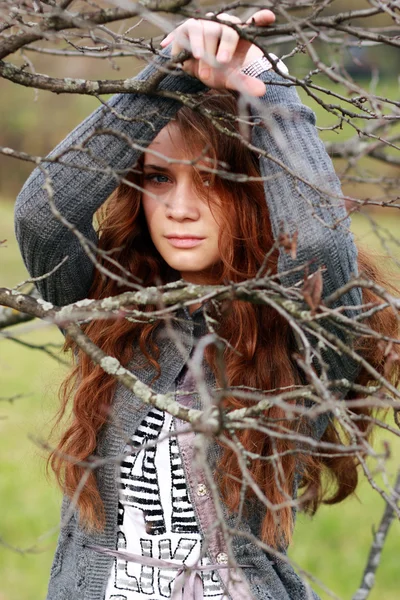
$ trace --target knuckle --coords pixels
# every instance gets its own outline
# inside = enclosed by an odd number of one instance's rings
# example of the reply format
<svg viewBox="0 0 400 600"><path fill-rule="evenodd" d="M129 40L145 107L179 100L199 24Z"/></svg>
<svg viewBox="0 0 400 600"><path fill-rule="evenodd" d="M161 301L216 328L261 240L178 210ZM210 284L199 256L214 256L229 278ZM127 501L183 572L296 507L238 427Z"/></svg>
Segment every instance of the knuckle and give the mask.
<svg viewBox="0 0 400 600"><path fill-rule="evenodd" d="M215 34L219 34L221 30L221 25L215 22L209 22L209 27L210 33Z"/></svg>
<svg viewBox="0 0 400 600"><path fill-rule="evenodd" d="M187 20L184 25L186 25L187 29L194 31L199 30L197 29L201 28L201 25L198 20L194 19L195 18L191 18Z"/></svg>
<svg viewBox="0 0 400 600"><path fill-rule="evenodd" d="M222 14L218 15L218 18L224 20L224 21L228 21L235 24L240 23L241 23L241 19L235 16L231 15L227 13L220 13Z"/></svg>
<svg viewBox="0 0 400 600"><path fill-rule="evenodd" d="M235 41L239 39L239 35L236 31L231 28L228 27L225 33L226 37L230 40L228 41Z"/></svg>

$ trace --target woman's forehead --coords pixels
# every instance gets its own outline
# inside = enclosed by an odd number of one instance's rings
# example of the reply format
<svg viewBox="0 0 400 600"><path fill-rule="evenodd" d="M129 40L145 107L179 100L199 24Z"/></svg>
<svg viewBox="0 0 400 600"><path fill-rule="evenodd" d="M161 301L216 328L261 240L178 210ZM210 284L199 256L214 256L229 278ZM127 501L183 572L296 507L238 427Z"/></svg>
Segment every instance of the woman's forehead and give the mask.
<svg viewBox="0 0 400 600"><path fill-rule="evenodd" d="M206 151L208 148L200 143L197 144L189 142L183 136L178 125L171 123L162 129L144 153L144 165L157 163L165 167L175 164L185 164L194 161L196 165L211 166L210 160L206 160L211 158Z"/></svg>

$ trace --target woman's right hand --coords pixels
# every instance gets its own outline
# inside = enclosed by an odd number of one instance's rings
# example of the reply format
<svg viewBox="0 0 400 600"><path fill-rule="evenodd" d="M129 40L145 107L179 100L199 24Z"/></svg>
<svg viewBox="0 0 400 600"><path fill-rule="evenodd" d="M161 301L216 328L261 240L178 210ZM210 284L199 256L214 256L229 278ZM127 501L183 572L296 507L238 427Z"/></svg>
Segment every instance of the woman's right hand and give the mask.
<svg viewBox="0 0 400 600"><path fill-rule="evenodd" d="M241 70L258 58L263 57L263 52L256 46L250 42L240 38L238 33L226 23L231 23L243 27L250 24L260 27L267 26L275 21L275 15L268 9L259 10L243 24L239 18L225 13L219 14L217 18L221 23L199 19L189 19L170 33L160 44L163 48L172 42L172 55L174 56L184 49L189 51L193 57L184 62L183 67L184 71L200 80L208 87L222 89L230 89L256 96L261 96L265 94L265 84L258 79L243 74ZM205 16L213 16L212 12Z"/></svg>

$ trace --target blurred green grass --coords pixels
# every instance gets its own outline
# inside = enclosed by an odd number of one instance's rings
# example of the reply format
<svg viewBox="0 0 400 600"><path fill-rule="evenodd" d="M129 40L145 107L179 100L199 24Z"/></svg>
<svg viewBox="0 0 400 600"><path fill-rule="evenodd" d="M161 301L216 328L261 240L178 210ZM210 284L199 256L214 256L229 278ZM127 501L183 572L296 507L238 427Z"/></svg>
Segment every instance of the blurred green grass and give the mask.
<svg viewBox="0 0 400 600"><path fill-rule="evenodd" d="M40 444L46 440L57 405L57 388L64 371L55 361L38 351L26 349L10 341L0 339L1 400L0 405L0 459L2 474L0 480L1 515L0 524L0 537L3 543L12 545L14 549L0 545L0 563L2 567L0 586L0 600L38 600L45 597L49 570L56 542L59 513L60 495L53 481L49 482L45 474L45 452ZM343 599L350 599L359 585L372 535L373 528L377 526L383 510L383 500L364 482L360 485L358 496L333 507L322 507L314 519L299 515L290 556L305 570L321 581ZM378 570L376 586L369 600L399 600L399 573L400 527L397 521L392 527L382 558L382 563ZM8 239L6 247L0 247L0 286L12 286L27 277L13 235L11 203L0 202L0 239ZM382 229L395 236L400 222L393 211L386 210L369 216L355 215L354 229L361 243L375 249L378 256L384 252L375 235L371 233L370 218L375 219ZM62 342L62 335L53 327L28 324L21 327L24 332L21 338L32 343ZM391 477L399 463L400 440L390 440L393 457L388 466ZM22 394L20 398L8 403L4 398ZM384 436L377 435L377 447L381 447ZM324 600L330 597L316 587ZM392 244L391 249L397 251L398 247Z"/></svg>

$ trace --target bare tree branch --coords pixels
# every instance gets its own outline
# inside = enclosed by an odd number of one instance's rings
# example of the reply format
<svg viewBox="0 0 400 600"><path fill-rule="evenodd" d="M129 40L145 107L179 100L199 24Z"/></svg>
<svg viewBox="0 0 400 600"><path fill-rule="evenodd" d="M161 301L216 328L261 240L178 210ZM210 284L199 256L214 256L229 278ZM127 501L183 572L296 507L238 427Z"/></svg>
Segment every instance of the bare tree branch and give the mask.
<svg viewBox="0 0 400 600"><path fill-rule="evenodd" d="M378 528L374 534L373 540L365 569L363 575L361 584L359 588L353 596L352 600L364 600L369 597L370 593L374 586L376 572L380 564L382 551L384 547L388 533L395 517L395 510L390 502L386 502L384 512ZM400 498L400 472L398 472L391 499L393 503L397 505Z"/></svg>

